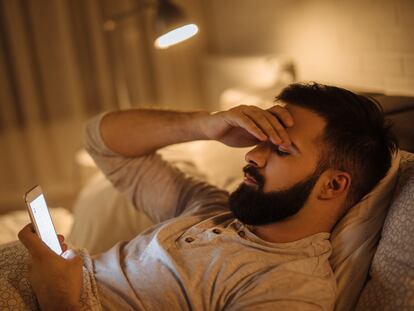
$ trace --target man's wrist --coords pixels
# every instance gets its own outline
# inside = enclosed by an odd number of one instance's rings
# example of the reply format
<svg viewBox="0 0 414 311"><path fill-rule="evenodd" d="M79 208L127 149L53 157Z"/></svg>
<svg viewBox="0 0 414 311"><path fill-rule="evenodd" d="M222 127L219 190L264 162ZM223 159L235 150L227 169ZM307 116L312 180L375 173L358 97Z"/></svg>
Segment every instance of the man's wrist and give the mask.
<svg viewBox="0 0 414 311"><path fill-rule="evenodd" d="M211 139L208 135L206 129L207 126L208 128L208 121L211 115L212 114L206 111L198 111L200 112L195 112L191 114L191 122L190 126L191 128L189 132L191 132L191 137L187 140L207 140Z"/></svg>

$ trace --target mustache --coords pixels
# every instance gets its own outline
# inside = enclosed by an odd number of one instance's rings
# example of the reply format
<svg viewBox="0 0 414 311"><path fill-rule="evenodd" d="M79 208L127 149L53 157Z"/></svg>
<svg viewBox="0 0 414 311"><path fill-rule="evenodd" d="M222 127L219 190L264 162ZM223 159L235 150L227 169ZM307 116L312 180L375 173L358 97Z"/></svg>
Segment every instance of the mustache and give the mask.
<svg viewBox="0 0 414 311"><path fill-rule="evenodd" d="M254 178L260 188L262 188L264 184L264 178L259 172L257 168L249 164L244 167L243 166L243 171L246 175L247 174L253 178Z"/></svg>

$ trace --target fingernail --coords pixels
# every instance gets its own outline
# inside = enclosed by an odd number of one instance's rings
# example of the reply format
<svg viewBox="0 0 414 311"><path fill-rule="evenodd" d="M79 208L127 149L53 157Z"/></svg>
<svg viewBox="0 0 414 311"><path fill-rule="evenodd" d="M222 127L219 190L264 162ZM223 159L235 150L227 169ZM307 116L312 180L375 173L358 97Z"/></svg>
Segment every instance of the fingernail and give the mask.
<svg viewBox="0 0 414 311"><path fill-rule="evenodd" d="M271 141L276 145L280 145L281 141L282 143L281 139L277 138L272 138Z"/></svg>

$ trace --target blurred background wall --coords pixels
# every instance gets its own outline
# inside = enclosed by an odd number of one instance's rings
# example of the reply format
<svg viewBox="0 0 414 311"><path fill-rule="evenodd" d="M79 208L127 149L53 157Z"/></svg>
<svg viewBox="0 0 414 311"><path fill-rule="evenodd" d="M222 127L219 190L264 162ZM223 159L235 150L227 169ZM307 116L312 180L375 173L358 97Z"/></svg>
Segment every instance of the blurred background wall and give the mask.
<svg viewBox="0 0 414 311"><path fill-rule="evenodd" d="M70 207L79 189L79 178L74 156L81 147L81 127L86 119L105 110L135 107L155 107L185 109L212 109L214 103L209 96L211 81L220 79L220 66L229 59L259 55L280 55L293 61L298 80L311 80L343 86L395 94L414 95L414 1L404 0L175 0L200 27L200 35L168 50L155 50L152 43L151 14L146 12L125 20L112 32L103 31L102 25L107 18L137 5L138 0L0 0L0 149L0 212L23 207L22 194L32 186L40 183L46 192L50 205Z"/></svg>
<svg viewBox="0 0 414 311"><path fill-rule="evenodd" d="M393 93L414 95L414 1L410 0L263 0L256 1L248 0L210 0L209 5L208 18L209 48L211 52L222 54L238 54L277 53L286 54L294 60L299 80L316 80L328 83L371 89Z"/></svg>
<svg viewBox="0 0 414 311"><path fill-rule="evenodd" d="M153 48L152 30L148 21L151 12L146 11L134 18L126 18L113 32L104 32L103 22L113 15L135 7L138 1L130 0L0 0L0 127L0 212L24 207L22 197L25 191L37 184L41 184L51 205L70 206L78 189L78 179L74 153L82 147L81 134L82 124L88 118L105 110L134 107L168 107L175 106L185 109L189 107L198 108L202 107L199 62L201 52L204 48L202 35L195 41L186 42L174 49L159 52ZM181 3L198 24L202 25L200 2L188 0Z"/></svg>

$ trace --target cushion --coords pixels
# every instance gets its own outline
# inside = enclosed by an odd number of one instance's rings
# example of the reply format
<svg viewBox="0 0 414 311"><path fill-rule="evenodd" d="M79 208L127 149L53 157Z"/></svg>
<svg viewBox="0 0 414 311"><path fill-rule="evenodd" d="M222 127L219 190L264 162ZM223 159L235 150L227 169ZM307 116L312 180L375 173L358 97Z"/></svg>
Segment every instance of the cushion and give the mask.
<svg viewBox="0 0 414 311"><path fill-rule="evenodd" d="M384 221L390 202L397 178L400 158L400 153L397 153L393 159L391 167L386 175L371 192L364 196L360 202L351 208L349 212L341 219L335 227L331 235L331 241L333 250L330 258L330 262L337 280L338 291L335 310L353 310L368 274L370 264L374 255Z"/></svg>
<svg viewBox="0 0 414 311"><path fill-rule="evenodd" d="M414 199L414 154L410 153L402 153L399 177L394 196L389 212L386 218L382 232L382 237L380 241L370 269L370 278L362 293L357 306L357 310L414 310Z"/></svg>
<svg viewBox="0 0 414 311"><path fill-rule="evenodd" d="M70 234L67 238L68 243L77 248L86 248L90 254L97 254L106 251L119 241L131 239L150 225L152 224L145 214L137 211L130 202L115 189L102 173L98 172L91 179L81 191L74 205L73 212L74 223Z"/></svg>
<svg viewBox="0 0 414 311"><path fill-rule="evenodd" d="M4 244L18 239L17 234L24 226L30 222L30 218L27 210L16 211L10 212L0 216L0 244ZM66 209L62 207L57 207L51 208L49 210L56 232L65 236L69 233L72 226L73 218L71 213Z"/></svg>

